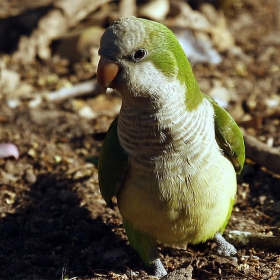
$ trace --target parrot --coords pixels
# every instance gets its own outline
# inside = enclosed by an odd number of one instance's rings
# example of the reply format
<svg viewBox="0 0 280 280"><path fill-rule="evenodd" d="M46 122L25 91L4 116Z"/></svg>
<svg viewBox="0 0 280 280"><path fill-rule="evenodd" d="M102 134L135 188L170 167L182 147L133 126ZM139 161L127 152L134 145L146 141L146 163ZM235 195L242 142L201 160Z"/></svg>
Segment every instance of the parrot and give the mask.
<svg viewBox="0 0 280 280"><path fill-rule="evenodd" d="M245 153L243 136L239 127L227 111L222 108L209 96L201 92L186 55L172 31L163 24L146 19L131 16L118 19L107 28L101 38L99 52L100 59L97 68L97 81L101 89L105 92L107 88L112 88L121 96L122 102L119 114L111 123L101 148L98 166L99 186L101 194L107 204L113 208L112 198L116 197L118 206L129 243L135 249L145 265L158 278L167 274L159 255L158 242L171 246L203 243L211 239L217 243L217 253L222 256L234 256L237 251L222 235L230 217L234 205L237 188L236 174L240 173L244 165Z"/></svg>

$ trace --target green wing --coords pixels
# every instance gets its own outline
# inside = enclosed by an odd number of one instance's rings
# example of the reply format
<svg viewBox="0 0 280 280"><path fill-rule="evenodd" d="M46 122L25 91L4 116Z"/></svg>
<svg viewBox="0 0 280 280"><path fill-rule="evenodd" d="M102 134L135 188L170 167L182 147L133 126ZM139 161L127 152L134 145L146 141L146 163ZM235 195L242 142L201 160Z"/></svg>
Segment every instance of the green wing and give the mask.
<svg viewBox="0 0 280 280"><path fill-rule="evenodd" d="M215 128L216 140L221 149L224 151L224 155L230 160L234 167L237 174L241 172L243 168L245 157L245 150L244 141L242 133L240 129L234 120L228 112L219 106L217 102L209 96L205 95L205 96L211 103L214 109L215 115Z"/></svg>
<svg viewBox="0 0 280 280"><path fill-rule="evenodd" d="M124 178L125 177L128 165L128 156L120 144L118 137L117 130L117 126L118 116L112 123L108 131L104 141L102 147L98 164L99 185L101 193L103 197L107 204L111 207L112 205L111 199L116 196Z"/></svg>

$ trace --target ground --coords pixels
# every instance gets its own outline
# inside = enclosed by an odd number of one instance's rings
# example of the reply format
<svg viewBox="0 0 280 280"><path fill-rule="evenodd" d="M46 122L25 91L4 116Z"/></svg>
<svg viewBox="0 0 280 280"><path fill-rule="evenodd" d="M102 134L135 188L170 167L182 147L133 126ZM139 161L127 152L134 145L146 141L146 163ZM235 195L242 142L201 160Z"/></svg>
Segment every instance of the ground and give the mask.
<svg viewBox="0 0 280 280"><path fill-rule="evenodd" d="M28 107L28 100L24 100L20 105L14 108L9 104L7 96L2 96L0 107L0 130L1 142L12 142L17 145L20 151L20 158L16 160L12 158L0 159L0 279L152 279L134 250L129 246L116 204L113 210L106 206L99 192L97 170L94 164L84 162L88 156L98 157L102 143L94 134L106 131L121 100L114 92L99 96L55 102L44 101L37 107ZM206 88L217 80L235 90L236 98L235 102L250 119L240 118L238 122L249 133L264 142L272 139L274 147L280 146L280 133L279 110L271 112L271 108L267 104L268 100L278 101L280 90L280 62L279 41L272 36L278 27L273 1L248 1L239 1L225 12L229 29L245 56L237 57L228 52L222 53L223 61L220 65L197 64L194 68L194 72L202 88ZM192 279L280 279L280 263L279 246L264 246L261 242L251 246L239 244L237 260L231 260L214 255L215 244L210 241L205 244L183 248L172 248L159 244L162 261L168 272L178 269L187 268L192 270ZM278 236L280 212L280 177L247 159L244 171L238 178L238 191L235 205L226 231L235 230ZM95 73L87 64L75 67L56 60L43 61L39 59L30 66L10 62L11 69L20 70L24 81L28 81L36 90L53 90L53 84L38 83L53 73L62 79L70 79L82 72L76 82L94 77ZM95 118L85 118L78 109L88 104L98 113ZM102 103L107 105L105 112Z"/></svg>

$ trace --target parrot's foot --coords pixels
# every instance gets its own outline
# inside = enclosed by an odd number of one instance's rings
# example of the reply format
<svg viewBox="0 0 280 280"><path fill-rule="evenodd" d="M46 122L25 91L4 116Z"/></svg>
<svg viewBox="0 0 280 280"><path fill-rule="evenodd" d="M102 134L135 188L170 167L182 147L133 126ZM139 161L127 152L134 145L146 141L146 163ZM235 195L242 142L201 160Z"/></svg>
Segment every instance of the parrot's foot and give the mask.
<svg viewBox="0 0 280 280"><path fill-rule="evenodd" d="M230 257L236 254L237 252L236 248L231 244L225 240L225 239L220 233L216 233L214 237L214 241L216 241L217 245L217 251L218 255L226 257Z"/></svg>
<svg viewBox="0 0 280 280"><path fill-rule="evenodd" d="M160 260L161 259L156 259L155 262L154 262L152 267L153 269L154 276L159 277L165 276L167 273L165 269Z"/></svg>

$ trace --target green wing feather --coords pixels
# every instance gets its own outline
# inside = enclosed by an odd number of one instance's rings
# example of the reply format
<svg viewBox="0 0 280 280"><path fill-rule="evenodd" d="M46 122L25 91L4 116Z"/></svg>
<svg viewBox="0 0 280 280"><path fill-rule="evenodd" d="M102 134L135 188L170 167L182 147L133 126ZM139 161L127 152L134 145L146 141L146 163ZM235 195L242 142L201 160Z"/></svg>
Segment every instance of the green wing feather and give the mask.
<svg viewBox="0 0 280 280"><path fill-rule="evenodd" d="M215 128L216 140L221 149L224 151L224 155L230 160L234 167L237 174L238 174L242 171L245 159L245 150L244 141L242 133L240 129L234 120L228 112L218 105L216 101L209 96L205 95L205 96L211 103L214 109L215 117Z"/></svg>
<svg viewBox="0 0 280 280"><path fill-rule="evenodd" d="M111 207L112 205L111 199L116 196L126 174L127 169L128 165L128 156L123 148L120 143L117 132L117 126L118 116L112 123L108 131L104 141L102 147L98 164L99 185L101 193L103 197L107 204Z"/></svg>

